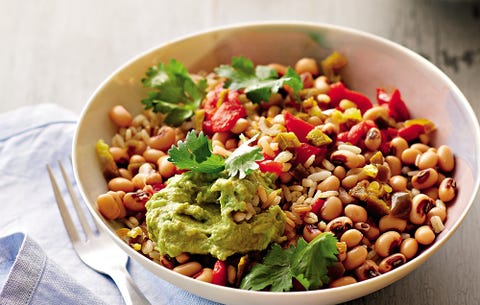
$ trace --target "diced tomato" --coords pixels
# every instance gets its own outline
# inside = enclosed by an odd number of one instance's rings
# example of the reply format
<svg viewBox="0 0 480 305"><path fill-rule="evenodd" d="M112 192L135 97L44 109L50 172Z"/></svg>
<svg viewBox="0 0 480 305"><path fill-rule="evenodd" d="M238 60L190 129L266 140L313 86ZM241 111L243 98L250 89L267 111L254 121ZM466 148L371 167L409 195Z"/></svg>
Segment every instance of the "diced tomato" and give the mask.
<svg viewBox="0 0 480 305"><path fill-rule="evenodd" d="M296 117L292 114L288 112L285 112L284 119L285 117L285 125L288 131L292 132L296 135L300 142L306 143L307 141L306 135L310 132L314 127L315 126L301 119Z"/></svg>
<svg viewBox="0 0 480 305"><path fill-rule="evenodd" d="M259 169L263 172L268 172L276 174L278 176L280 176L282 172L283 168L283 164L282 163L271 160L265 160L257 162L259 165Z"/></svg>
<svg viewBox="0 0 480 305"><path fill-rule="evenodd" d="M379 88L377 90L377 100L380 105L384 105L388 110L389 116L396 120L397 122L404 121L410 119L410 115L407 106L401 98L400 91L396 88L390 97L383 89Z"/></svg>
<svg viewBox="0 0 480 305"><path fill-rule="evenodd" d="M234 126L238 119L246 116L246 110L239 100L239 92L235 90L226 90L219 86L211 97L204 103L205 115L205 119L202 127L205 133L210 134L217 132L225 132L230 130Z"/></svg>
<svg viewBox="0 0 480 305"><path fill-rule="evenodd" d="M423 125L418 124L414 124L409 126L400 128L398 131L398 135L403 138L408 142L415 140L421 134L425 132L425 129Z"/></svg>
<svg viewBox="0 0 480 305"><path fill-rule="evenodd" d="M365 136L369 129L373 127L377 127L375 123L376 122L374 122L370 120L366 120L360 122L353 126L351 128L348 132L347 137L347 141L354 145L359 145L361 139Z"/></svg>
<svg viewBox="0 0 480 305"><path fill-rule="evenodd" d="M210 283L222 286L226 286L227 282L227 265L224 261L218 260L214 263L214 267L212 277L212 282Z"/></svg>
<svg viewBox="0 0 480 305"><path fill-rule="evenodd" d="M324 199L317 199L313 205L312 204L311 212L318 214L323 206L325 201Z"/></svg>
<svg viewBox="0 0 480 305"><path fill-rule="evenodd" d="M367 110L373 107L373 105L369 99L369 98L362 94L356 91L346 88L342 82L338 82L331 85L329 90L327 94L330 98L330 108L336 108L339 104L342 99L347 99L356 104L357 108L359 109L362 114Z"/></svg>

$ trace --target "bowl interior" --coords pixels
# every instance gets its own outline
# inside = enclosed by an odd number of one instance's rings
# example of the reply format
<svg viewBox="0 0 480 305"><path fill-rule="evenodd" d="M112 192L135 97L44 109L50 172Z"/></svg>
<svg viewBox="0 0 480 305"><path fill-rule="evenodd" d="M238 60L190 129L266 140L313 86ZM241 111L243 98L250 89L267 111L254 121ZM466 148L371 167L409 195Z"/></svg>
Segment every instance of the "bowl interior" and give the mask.
<svg viewBox="0 0 480 305"><path fill-rule="evenodd" d="M362 296L384 287L409 273L435 252L456 229L472 204L479 186L479 164L476 158L479 154L480 142L478 122L466 99L457 88L442 72L420 56L400 46L380 38L361 32L327 25L299 23L241 25L214 30L183 38L148 51L132 60L111 75L94 93L82 113L75 136L73 150L73 161L76 177L82 194L92 212L124 250L154 273L180 287L215 301L232 304L240 302L254 304L259 302L259 295L262 303L283 304L300 301L306 304L319 304L317 300L323 300L323 304L338 303ZM454 203L450 207L445 230L439 235L436 242L419 256L403 266L379 277L353 285L333 289L305 292L280 293L244 291L206 284L174 273L146 259L114 236L113 223L107 223L95 209L95 198L107 190L94 149L95 142L101 138L108 142L115 133L115 128L106 115L113 105L122 104L133 114L141 113L142 107L140 101L146 94L140 82L148 67L174 58L182 62L191 72L208 71L221 64L230 63L231 57L242 55L252 59L257 64L276 62L292 66L300 57L310 57L320 60L335 50L343 54L348 60L348 66L341 73L349 87L364 93L374 101L377 87L388 89L398 88L413 117L426 117L435 123L437 128L434 145L446 144L451 147L456 157L456 169L455 176L459 193Z"/></svg>

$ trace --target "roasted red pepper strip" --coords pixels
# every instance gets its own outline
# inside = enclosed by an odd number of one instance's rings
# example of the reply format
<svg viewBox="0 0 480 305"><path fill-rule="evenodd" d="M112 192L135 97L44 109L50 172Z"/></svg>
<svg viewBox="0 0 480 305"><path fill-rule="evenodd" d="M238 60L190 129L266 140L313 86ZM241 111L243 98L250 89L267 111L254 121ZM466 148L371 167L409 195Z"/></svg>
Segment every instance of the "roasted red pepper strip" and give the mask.
<svg viewBox="0 0 480 305"><path fill-rule="evenodd" d="M325 146L319 147L314 146L307 143L300 143L302 144L294 149L296 156L295 162L300 163L305 163L311 155L315 155L318 159L322 159L326 154L327 153L327 149Z"/></svg>
<svg viewBox="0 0 480 305"><path fill-rule="evenodd" d="M337 107L342 99L347 99L356 104L357 108L359 109L362 114L367 110L373 107L373 105L369 99L369 98L362 94L356 91L351 90L345 87L345 85L341 82L336 82L338 83L331 84L328 93L329 98L330 96L330 106L333 108Z"/></svg>
<svg viewBox="0 0 480 305"><path fill-rule="evenodd" d="M410 119L410 115L407 106L401 98L400 91L396 88L390 97L383 89L379 88L377 90L377 100L380 105L385 105L388 110L389 116L396 120L398 122L404 121Z"/></svg>
<svg viewBox="0 0 480 305"><path fill-rule="evenodd" d="M323 206L325 201L324 199L318 199L318 201L317 199L313 205L312 204L311 212L316 213L314 214L318 214Z"/></svg>
<svg viewBox="0 0 480 305"><path fill-rule="evenodd" d="M207 100L204 106L205 112L205 119L203 125L204 131L209 134L216 132L225 132L230 130L235 124L237 120L246 116L246 110L239 100L239 95L238 91L234 90L225 91L225 89L221 90L217 89L211 98Z"/></svg>
<svg viewBox="0 0 480 305"><path fill-rule="evenodd" d="M292 114L288 112L285 112L284 116L285 120L285 125L287 129L289 132L293 132L297 137L299 141L304 143L308 142L307 138L306 137L309 132L315 127L311 124L296 117Z"/></svg>
<svg viewBox="0 0 480 305"><path fill-rule="evenodd" d="M408 142L412 141L418 138L419 135L425 132L425 129L423 125L418 124L414 124L409 126L400 128L398 131L398 135L403 138Z"/></svg>
<svg viewBox="0 0 480 305"><path fill-rule="evenodd" d="M265 172L263 173L268 172L276 174L278 176L280 176L282 172L283 168L283 164L282 163L271 160L264 160L258 162L260 171Z"/></svg>
<svg viewBox="0 0 480 305"><path fill-rule="evenodd" d="M220 260L217 260L214 265L214 267L212 275L212 282L210 283L222 286L226 286L227 282L227 274L228 274L227 270L227 266L225 262Z"/></svg>

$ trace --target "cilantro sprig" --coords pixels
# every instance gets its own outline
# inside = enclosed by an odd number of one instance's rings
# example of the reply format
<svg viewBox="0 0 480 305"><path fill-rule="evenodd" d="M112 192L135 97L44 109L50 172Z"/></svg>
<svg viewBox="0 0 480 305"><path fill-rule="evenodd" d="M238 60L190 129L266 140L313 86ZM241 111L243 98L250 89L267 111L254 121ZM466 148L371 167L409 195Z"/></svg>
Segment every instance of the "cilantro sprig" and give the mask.
<svg viewBox="0 0 480 305"><path fill-rule="evenodd" d="M231 177L238 175L241 180L254 170L258 169L259 165L256 162L264 159L259 146L249 146L256 138L255 136L242 144L226 159L219 155L213 154L211 141L202 131L197 135L195 131L191 130L186 136L185 141L179 141L176 146L172 146L168 152L169 158L168 160L176 165L178 169L185 170L189 170L206 173L217 173L226 169ZM242 134L243 140L246 140Z"/></svg>
<svg viewBox="0 0 480 305"><path fill-rule="evenodd" d="M222 65L214 70L220 76L227 78L225 85L226 88L237 90L243 89L249 99L256 103L267 102L273 93L277 93L283 85L289 85L296 93L303 88L303 84L301 78L290 66L283 77L279 77L275 69L262 65L255 66L251 60L241 56L239 57L232 57L231 65Z"/></svg>
<svg viewBox="0 0 480 305"><path fill-rule="evenodd" d="M250 272L244 277L239 288L251 290L262 290L268 287L272 291L290 291L293 286L292 280L295 278L307 290L320 288L329 281L328 274L328 267L337 261L337 257L338 251L336 246L337 240L332 233L321 233L308 244L302 237L298 241L297 245L284 249L274 243L262 262L254 265Z"/></svg>
<svg viewBox="0 0 480 305"><path fill-rule="evenodd" d="M151 108L156 112L161 112L166 114L165 123L169 125L178 126L193 115L195 109L199 108L201 102L205 95L205 90L208 84L204 78L197 83L191 78L187 70L181 62L172 59L168 64L160 63L156 66L150 67L146 73L146 77L142 81L144 87L156 90L149 92L148 97L142 100L146 110Z"/></svg>

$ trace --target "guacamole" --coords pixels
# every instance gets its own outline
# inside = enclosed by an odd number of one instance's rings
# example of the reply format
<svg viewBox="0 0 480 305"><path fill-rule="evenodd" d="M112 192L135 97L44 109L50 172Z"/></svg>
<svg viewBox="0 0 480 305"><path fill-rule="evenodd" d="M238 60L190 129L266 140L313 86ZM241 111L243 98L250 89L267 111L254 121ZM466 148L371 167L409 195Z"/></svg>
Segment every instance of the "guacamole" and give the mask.
<svg viewBox="0 0 480 305"><path fill-rule="evenodd" d="M243 179L229 177L225 174L208 174L189 171L169 179L166 187L154 195L147 203L146 223L150 238L157 243L157 248L161 254L167 254L173 257L184 252L195 254L210 254L218 259L223 260L236 253L244 253L254 250L264 250L272 242L281 242L283 238L286 217L279 206L272 206L258 213L249 220L238 223L233 220L232 215L235 211L246 211L247 202L252 202L257 191L257 187L260 183L269 191L273 186L273 178L256 170Z"/></svg>

